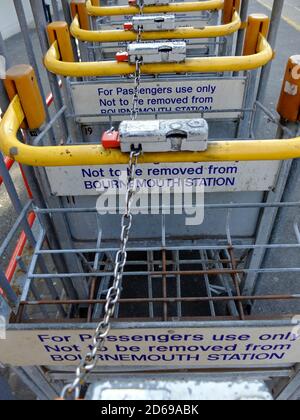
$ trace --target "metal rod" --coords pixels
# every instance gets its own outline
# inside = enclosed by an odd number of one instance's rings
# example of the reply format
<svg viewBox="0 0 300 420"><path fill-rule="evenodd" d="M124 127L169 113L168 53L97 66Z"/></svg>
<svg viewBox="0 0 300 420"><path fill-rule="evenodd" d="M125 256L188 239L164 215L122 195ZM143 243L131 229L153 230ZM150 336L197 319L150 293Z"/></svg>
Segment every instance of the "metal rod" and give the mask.
<svg viewBox="0 0 300 420"><path fill-rule="evenodd" d="M8 69L11 65L10 57L9 57L5 42L4 41L1 31L0 33L0 55L1 55L5 58L6 62L6 66Z"/></svg>
<svg viewBox="0 0 300 420"><path fill-rule="evenodd" d="M38 264L40 265L42 270L48 272L47 266L45 264L43 260L40 260L39 256L34 254L32 258L25 286L23 288L21 300L25 299L29 292L31 288L32 282L30 276L31 273L33 273ZM59 296L55 287L53 279L56 278L54 274L48 274L45 282L45 284L52 298L56 300L57 304L57 308L61 315L65 318L66 314L62 305L58 304ZM42 229L36 244L36 247L39 248L41 247L45 239L45 233Z"/></svg>
<svg viewBox="0 0 300 420"><path fill-rule="evenodd" d="M204 209L249 209L254 208L282 208L286 207L287 208L300 207L300 202L274 202L270 203L232 203L224 204L226 203L210 204L204 204ZM54 208L50 209L44 208L36 208L35 211L37 214L48 213L52 214L59 213L68 213L72 214L81 213L97 213L99 208L89 208Z"/></svg>
<svg viewBox="0 0 300 420"><path fill-rule="evenodd" d="M188 271L160 271L150 272L146 271L132 272L126 272L126 276L129 277L138 276L136 275L147 277L150 275L154 278L158 278L164 276L168 277L173 278L177 275L192 276L202 276L206 274L208 275L215 276L221 274L228 275L254 273L262 274L285 273L300 273L300 268L295 268L285 267L283 268L268 268L244 269L234 270L228 269L218 270ZM67 278L72 277L76 279L84 277L89 278L91 277L91 273L90 272L86 273L70 273L48 274L33 274L28 278L35 279L48 279ZM98 273L93 273L92 276L100 278L105 277L114 273L100 272Z"/></svg>
<svg viewBox="0 0 300 420"><path fill-rule="evenodd" d="M6 167L2 154L0 152L0 173L4 183L11 202L15 210L18 215L22 214L23 208L22 204L19 198L14 184ZM28 221L26 219L26 218L21 221L22 226L31 245L35 248L36 242Z"/></svg>
<svg viewBox="0 0 300 420"><path fill-rule="evenodd" d="M238 33L238 36L236 46L236 55L238 56L242 55L244 42L244 34L245 30L244 29L240 29ZM249 4L249 0L242 0L240 15L242 23L246 22L248 17Z"/></svg>
<svg viewBox="0 0 300 420"><path fill-rule="evenodd" d="M45 136L45 134L53 128L53 126L57 121L65 112L67 108L66 106L63 106L55 115L47 124L43 129L43 131L34 139L33 144L34 146L39 145L43 140Z"/></svg>
<svg viewBox="0 0 300 420"><path fill-rule="evenodd" d="M163 298L166 299L168 294L167 289L167 278L166 274L163 274L162 277L162 286ZM165 273L167 272L166 257L166 251L164 248L162 251L162 268ZM167 321L168 319L168 305L166 301L164 301L163 308L163 313L164 321Z"/></svg>
<svg viewBox="0 0 300 420"><path fill-rule="evenodd" d="M16 310L18 303L18 298L16 294L9 283L5 275L1 269L0 270L0 289L2 289L6 298L8 304L13 311Z"/></svg>
<svg viewBox="0 0 300 420"><path fill-rule="evenodd" d="M29 210L32 205L32 201L29 201L24 207L22 211L17 218L17 219L13 226L3 241L0 247L0 257L2 257L4 253L10 244L15 235L28 214Z"/></svg>
<svg viewBox="0 0 300 420"><path fill-rule="evenodd" d="M61 0L63 12L65 20L68 24L68 26L70 26L72 22L73 19L71 15L70 5L69 0ZM78 50L76 42L74 38L72 37L71 36L71 41L73 49L75 60L78 61L79 59L78 54Z"/></svg>
<svg viewBox="0 0 300 420"><path fill-rule="evenodd" d="M60 13L58 5L57 0L51 0L52 7L53 11L53 14L54 20L59 21L60 19Z"/></svg>
<svg viewBox="0 0 300 420"><path fill-rule="evenodd" d="M42 2L39 0L30 0L31 7L34 18L36 29L38 36L41 48L43 54L46 54L48 47L48 41L45 29L47 25ZM54 101L56 106L57 112L64 106L62 98L59 84L58 79L54 74L48 73L48 77L51 89L54 97ZM65 138L68 138L68 128L66 119L63 114L62 119L62 127L64 134ZM13 0L17 3L18 3L18 0Z"/></svg>
<svg viewBox="0 0 300 420"><path fill-rule="evenodd" d="M173 253L174 257L175 264L174 267L174 271L179 271L180 269L180 255L179 251L176 251ZM182 296L181 291L181 276L179 275L176 276L176 281L177 297L181 297ZM182 307L181 302L178 302L177 305L177 314L179 318L179 320L182 316ZM184 261L181 261L182 264L184 264Z"/></svg>
<svg viewBox="0 0 300 420"><path fill-rule="evenodd" d="M233 246L235 250L252 250L264 248L267 249L300 249L300 244L266 244L244 245L234 244ZM45 250L37 251L37 255L52 255L64 253L65 254L71 254L92 253L99 252L99 249L92 248L90 249L86 249L79 249L49 250ZM180 249L180 250L185 251L209 250L214 251L222 251L226 249L226 245L219 245L221 246L213 245L201 245L197 246L193 245L180 247ZM136 252L157 251L161 251L161 247L135 247L128 248L128 252ZM115 252L117 248L102 248L101 251L106 252ZM165 249L168 251L177 251L179 247L169 246ZM223 260L224 264L227 260Z"/></svg>
<svg viewBox="0 0 300 420"><path fill-rule="evenodd" d="M35 72L40 91L45 105L46 118L49 122L51 119L50 114L47 106L46 105L47 100L46 95L41 78L40 72L31 38L29 31L27 20L24 9L23 2L19 0L13 0L21 31L25 46L26 51L29 61ZM55 139L55 134L52 128L50 131L50 143L54 145L56 144Z"/></svg>
<svg viewBox="0 0 300 420"><path fill-rule="evenodd" d="M44 207L46 204L36 176L33 168L31 167L24 166L24 171L34 197L34 204ZM41 224L46 230L47 240L50 248L59 249L60 245L55 234L55 229L53 220L49 214L40 214L39 217ZM67 267L62 252L52 254L53 261L56 267L59 272L67 272ZM62 283L65 290L68 296L75 299L78 296L72 282L62 279ZM39 253L38 255L43 255Z"/></svg>
<svg viewBox="0 0 300 420"><path fill-rule="evenodd" d="M232 274L232 277L236 292L238 297L241 296L241 291L240 287L239 278L237 275L237 273L233 273L235 274ZM230 248L229 251L228 250L231 260L231 266L233 270L236 270L236 263L233 248ZM243 306L241 302L238 303L239 312L241 320L245 320L245 316Z"/></svg>
<svg viewBox="0 0 300 420"><path fill-rule="evenodd" d="M258 296L238 296L232 297L228 296L206 297L183 297L179 298L175 297L169 298L151 298L153 299L146 298L124 299L120 299L119 304L135 303L147 303L151 302L158 303L175 303L179 301L184 302L207 302L211 301L216 302L224 302L231 301L246 302L250 300L261 301L271 301L300 300L300 295L262 295ZM84 305L82 304L89 305L104 304L106 303L105 299L101 299L97 300L62 300L59 302L63 305ZM51 301L45 300L43 301L34 302L30 301L24 301L20 302L20 306L30 306L53 305L57 305L57 301Z"/></svg>
<svg viewBox="0 0 300 420"><path fill-rule="evenodd" d="M268 41L271 46L273 50L275 50L278 33L284 4L284 0L273 0L273 5L271 19L270 29L268 37ZM272 67L272 62L268 62L263 68L261 74L258 90L257 100L263 104L265 100L266 96L267 89ZM256 119L255 126L255 131L259 127L260 123L260 115L258 114Z"/></svg>
<svg viewBox="0 0 300 420"><path fill-rule="evenodd" d="M206 273L204 276L206 288L207 293L208 297L212 297L212 295L210 285L209 277ZM212 317L216 317L216 313L215 309L214 304L211 300L209 303L211 315ZM203 261L205 261L205 254L206 255L204 251L200 251L200 255ZM202 265L203 269L206 270L208 269L206 261Z"/></svg>
<svg viewBox="0 0 300 420"><path fill-rule="evenodd" d="M154 258L153 251L149 251L147 252L147 256L148 270L150 271L154 271ZM148 279L148 296L149 298L153 298L153 283L152 278L149 274ZM154 307L153 303L150 302L149 305L149 316L150 318L154 318Z"/></svg>

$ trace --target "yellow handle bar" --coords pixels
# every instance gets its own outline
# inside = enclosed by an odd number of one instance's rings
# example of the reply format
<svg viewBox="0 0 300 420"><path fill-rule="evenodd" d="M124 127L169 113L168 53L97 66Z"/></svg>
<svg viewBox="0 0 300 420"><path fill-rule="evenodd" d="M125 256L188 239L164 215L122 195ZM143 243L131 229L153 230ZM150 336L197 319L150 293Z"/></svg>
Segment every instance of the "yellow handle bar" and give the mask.
<svg viewBox="0 0 300 420"><path fill-rule="evenodd" d="M0 148L4 155L8 156L21 163L30 166L52 167L59 166L111 165L118 164L127 164L129 160L129 156L118 150L106 150L100 145L85 144L83 145L51 146L37 147L24 144L18 140L17 133L25 117L18 95L16 96L11 103L4 116L0 124ZM147 153L141 156L139 163L173 163L196 162L249 161L257 161L286 160L296 158L300 158L300 137L292 139L278 140L224 141L210 142L207 152L180 152L158 153Z"/></svg>
<svg viewBox="0 0 300 420"><path fill-rule="evenodd" d="M143 13L147 14L166 13L174 13L193 12L213 10L218 10L223 9L224 5L224 0L209 0L205 1L194 2L180 3L172 3L168 5L154 6L145 6L143 9ZM133 6L115 6L111 7L93 6L90 0L88 0L86 4L87 11L89 15L94 16L105 16L128 15L133 15L140 14L140 8Z"/></svg>
<svg viewBox="0 0 300 420"><path fill-rule="evenodd" d="M256 69L263 66L272 60L273 56L273 50L265 38L259 34L259 39L257 53L252 55L236 57L209 57L191 58L182 63L158 64L146 64L141 66L141 73L146 74L179 73L204 73L232 71L243 71ZM112 61L92 62L66 62L60 61L60 54L57 42L54 42L46 54L44 61L45 67L54 74L69 77L91 77L114 76L121 76L133 74L136 70L135 65L123 62Z"/></svg>
<svg viewBox="0 0 300 420"><path fill-rule="evenodd" d="M142 41L150 40L183 39L212 38L228 36L234 33L240 29L242 24L241 19L238 13L234 12L231 22L227 24L218 26L208 26L200 28L186 27L180 27L174 30L164 31L142 32L141 37ZM102 43L109 42L128 42L135 41L137 37L136 32L124 30L114 30L92 31L81 29L78 16L76 16L73 21L70 28L71 34L78 40L89 42L98 42Z"/></svg>

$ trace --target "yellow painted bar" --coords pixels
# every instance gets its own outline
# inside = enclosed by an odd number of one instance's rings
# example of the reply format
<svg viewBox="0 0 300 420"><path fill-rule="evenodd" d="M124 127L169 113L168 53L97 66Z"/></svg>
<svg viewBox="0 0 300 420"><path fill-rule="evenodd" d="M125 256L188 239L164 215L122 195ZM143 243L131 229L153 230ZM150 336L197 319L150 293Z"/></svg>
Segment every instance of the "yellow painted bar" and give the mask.
<svg viewBox="0 0 300 420"><path fill-rule="evenodd" d="M127 164L129 160L129 156L116 149L112 150L106 150L100 145L77 145L37 147L24 144L19 141L17 137L17 133L25 117L18 96L15 96L4 116L0 124L0 148L4 155L8 156L23 164L30 166L40 166L44 167L67 166L104 165ZM210 142L207 152L181 152L159 153L146 153L139 158L139 163L174 163L197 162L255 161L286 160L296 158L300 158L300 137L292 139L276 140L226 141Z"/></svg>
<svg viewBox="0 0 300 420"><path fill-rule="evenodd" d="M253 14L248 17L248 21L244 45L243 55L251 55L256 51L257 47L258 38L259 34L260 34L267 38L269 31L270 23L270 19L267 15L263 14Z"/></svg>
<svg viewBox="0 0 300 420"><path fill-rule="evenodd" d="M228 23L231 21L234 11L240 11L241 1L242 0L224 0L224 4L222 20L224 24Z"/></svg>
<svg viewBox="0 0 300 420"><path fill-rule="evenodd" d="M153 40L180 39L193 39L222 37L231 35L240 29L242 23L239 15L236 11L232 16L232 20L230 23L218 26L208 26L201 28L185 27L181 27L174 30L164 31L142 32L141 37L142 41ZM71 34L78 40L89 42L98 42L102 43L109 42L126 42L135 41L137 37L136 31L116 30L90 31L81 28L78 16L76 16L73 21L70 28Z"/></svg>
<svg viewBox="0 0 300 420"><path fill-rule="evenodd" d="M214 10L218 10L223 9L224 5L224 0L208 0L204 1L181 3L172 3L168 5L154 6L146 6L142 9L144 14L171 13L177 13L192 12ZM139 7L129 6L117 6L107 7L97 6L93 6L91 0L88 0L86 4L87 11L89 15L93 16L97 16L136 15L141 13ZM100 0L99 4L101 4L101 0Z"/></svg>
<svg viewBox="0 0 300 420"><path fill-rule="evenodd" d="M50 45L56 41L57 41L60 49L60 54L63 60L69 62L74 62L75 59L73 50L71 40L68 24L62 21L56 21L48 25L47 28L48 37Z"/></svg>
<svg viewBox="0 0 300 420"><path fill-rule="evenodd" d="M272 60L273 56L273 50L265 38L259 35L258 50L257 54L247 56L235 57L209 57L191 58L182 63L158 64L146 64L141 66L142 74L182 73L203 73L233 71L243 71L256 69L263 66ZM47 53L44 60L45 67L51 72L55 74L67 77L91 77L120 76L132 74L136 71L135 65L114 61L92 62L78 62L70 63L60 61L60 54L56 41L50 48Z"/></svg>
<svg viewBox="0 0 300 420"><path fill-rule="evenodd" d="M19 96L25 116L22 128L34 130L40 127L45 123L46 115L44 103L41 94L34 69L29 65L17 65L8 69L6 73L6 77L3 82L10 101L17 95Z"/></svg>

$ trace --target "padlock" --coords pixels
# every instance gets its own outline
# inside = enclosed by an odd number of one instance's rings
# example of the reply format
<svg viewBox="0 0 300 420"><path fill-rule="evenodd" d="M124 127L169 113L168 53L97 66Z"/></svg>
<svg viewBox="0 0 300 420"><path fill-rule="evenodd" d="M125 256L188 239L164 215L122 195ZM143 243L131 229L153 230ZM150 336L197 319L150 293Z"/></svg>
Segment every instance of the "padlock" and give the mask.
<svg viewBox="0 0 300 420"><path fill-rule="evenodd" d="M142 8L146 6L154 6L167 5L171 2L168 0L129 0L128 2L130 6L134 6L137 7Z"/></svg>
<svg viewBox="0 0 300 420"><path fill-rule="evenodd" d="M120 141L119 132L115 130L111 129L111 130L105 132L102 137L102 146L106 149L111 149L120 148Z"/></svg>
<svg viewBox="0 0 300 420"><path fill-rule="evenodd" d="M183 119L181 120L129 121L124 121L120 124L119 131L119 138L121 151L127 153L141 148L143 152L163 152L196 151L203 151L207 150L208 144L208 125L206 119Z"/></svg>
<svg viewBox="0 0 300 420"><path fill-rule="evenodd" d="M187 50L187 44L182 41L177 42L158 42L140 43L136 42L129 45L127 51L128 52L123 52L117 53L116 57L117 61L129 61L129 63L134 64L138 60L144 64L163 63L177 63L182 62L186 60Z"/></svg>
<svg viewBox="0 0 300 420"><path fill-rule="evenodd" d="M124 30L132 30L136 32L140 30L145 32L160 31L176 30L176 20L175 15L164 15L156 16L148 15L150 16L142 15L140 16L135 16L132 18L132 22L128 22L124 24Z"/></svg>

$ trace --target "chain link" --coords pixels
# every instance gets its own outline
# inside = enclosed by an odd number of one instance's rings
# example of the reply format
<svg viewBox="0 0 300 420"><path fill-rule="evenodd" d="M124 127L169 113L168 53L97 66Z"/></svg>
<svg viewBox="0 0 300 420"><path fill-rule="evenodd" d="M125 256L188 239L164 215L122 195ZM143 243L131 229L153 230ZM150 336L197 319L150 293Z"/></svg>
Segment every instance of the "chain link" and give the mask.
<svg viewBox="0 0 300 420"><path fill-rule="evenodd" d="M61 398L66 400L70 399L79 399L80 395L81 387L85 384L90 373L96 368L98 360L98 353L102 351L111 328L111 320L115 313L116 306L119 300L121 293L122 281L127 260L127 251L126 251L133 219L132 210L132 205L134 197L137 191L136 174L136 170L141 150L135 150L131 152L128 170L125 201L125 209L121 223L121 241L120 248L116 255L114 273L114 280L112 286L107 293L103 319L98 325L93 338L91 351L87 353L84 359L76 369L76 377L73 382L64 387L61 394ZM134 90L131 115L132 120L137 120L139 109L139 95L141 80L141 67L142 61L137 58L134 85ZM141 42L142 27L138 29L137 42Z"/></svg>
<svg viewBox="0 0 300 420"><path fill-rule="evenodd" d="M125 211L122 218L121 245L115 259L114 280L112 287L108 291L106 298L106 303L104 311L104 318L99 324L95 332L93 339L92 350L87 354L82 362L78 367L76 371L76 378L73 383L66 386L63 390L61 396L62 399L78 399L80 395L81 386L85 383L89 375L96 367L98 359L98 352L102 351L111 328L110 322L114 315L117 304L121 294L121 285L127 260L127 252L126 250L133 218L132 213L132 201L137 190L137 186L135 180L136 169L141 151L132 151L130 155L130 159L128 171Z"/></svg>
<svg viewBox="0 0 300 420"><path fill-rule="evenodd" d="M131 114L131 118L132 120L136 120L138 115L139 109L139 95L141 80L141 67L142 61L138 59L136 61L136 67L134 83L134 84L133 105Z"/></svg>

